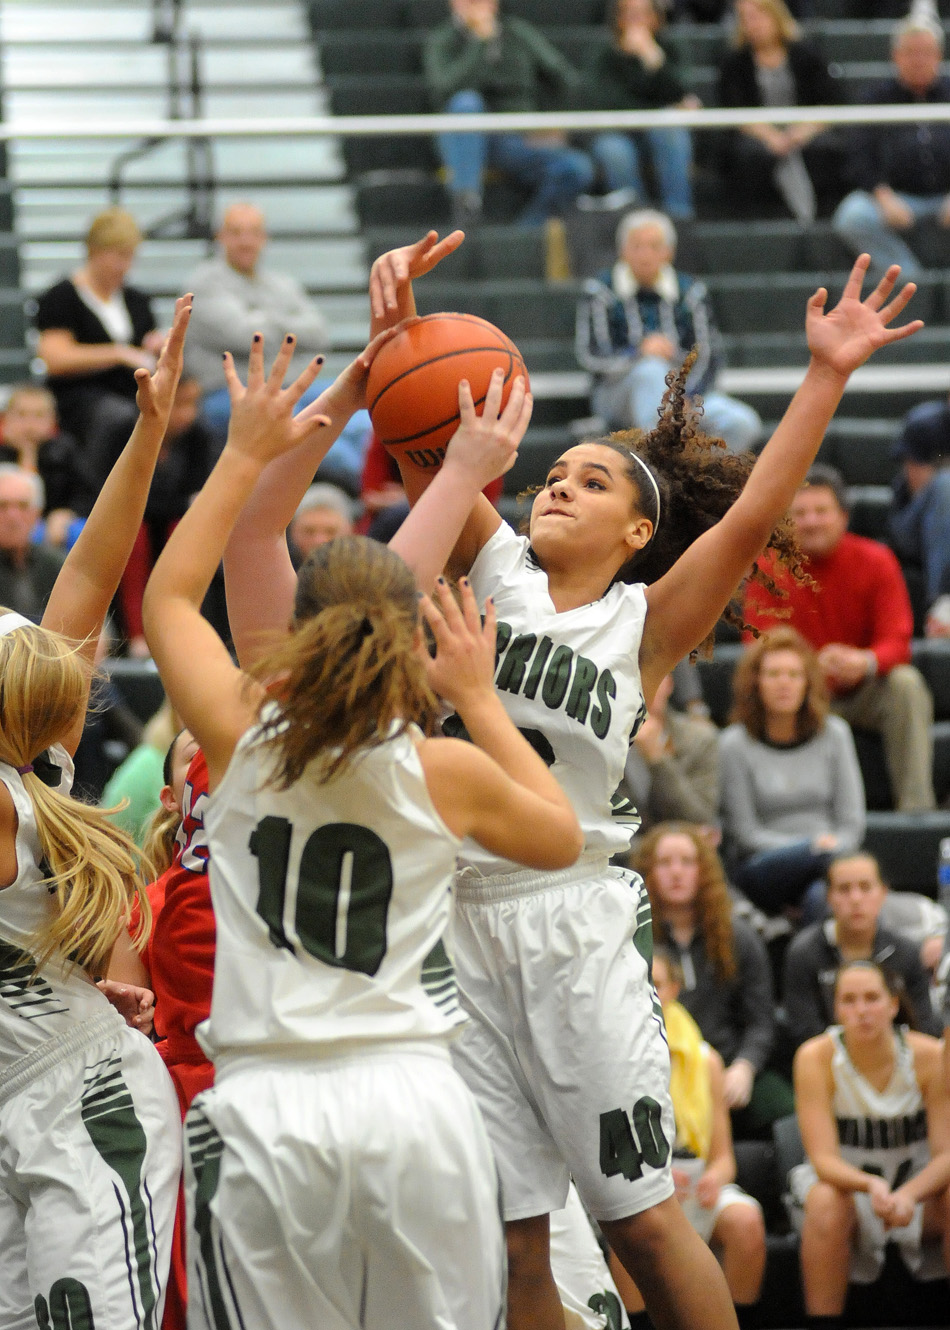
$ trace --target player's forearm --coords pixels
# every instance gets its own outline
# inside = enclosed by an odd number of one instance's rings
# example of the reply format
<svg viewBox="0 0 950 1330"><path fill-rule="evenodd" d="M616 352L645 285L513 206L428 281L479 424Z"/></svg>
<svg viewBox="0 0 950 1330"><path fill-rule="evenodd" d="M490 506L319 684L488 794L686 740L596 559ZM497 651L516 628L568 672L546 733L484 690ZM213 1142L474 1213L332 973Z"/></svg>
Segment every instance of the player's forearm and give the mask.
<svg viewBox="0 0 950 1330"><path fill-rule="evenodd" d="M550 803L573 811L570 802L549 767L512 723L496 693L492 692L476 696L462 705L456 703L456 708L472 741L496 761L509 777Z"/></svg>

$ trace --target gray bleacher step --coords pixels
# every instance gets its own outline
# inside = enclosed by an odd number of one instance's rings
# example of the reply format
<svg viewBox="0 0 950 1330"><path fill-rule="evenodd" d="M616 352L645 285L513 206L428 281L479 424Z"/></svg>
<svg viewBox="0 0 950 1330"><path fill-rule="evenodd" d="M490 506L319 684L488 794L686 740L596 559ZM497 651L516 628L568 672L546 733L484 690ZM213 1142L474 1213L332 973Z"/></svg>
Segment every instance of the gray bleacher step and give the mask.
<svg viewBox="0 0 950 1330"><path fill-rule="evenodd" d="M263 191L258 199L275 229L305 230L314 235L356 230L356 219L350 191L346 186L333 184L311 189L294 186L279 186ZM91 217L110 203L106 190L101 189L71 190L67 195L55 190L35 189L17 191L18 230L24 238L38 240L83 235ZM163 216L187 202L187 189L131 187L123 190L122 202L146 229L159 221ZM222 211L233 203L247 201L247 189L226 186L215 192L217 206Z"/></svg>
<svg viewBox="0 0 950 1330"><path fill-rule="evenodd" d="M360 239L355 236L316 236L298 240L273 238L268 245L266 261L277 270L288 272L307 287L336 292L359 292L365 307L368 275ZM151 292L173 295L187 289L190 272L208 256L209 248L204 240L146 239L137 253L131 280ZM81 261L82 248L75 239L61 241L27 242L21 246L22 283L25 290L36 293L44 290Z"/></svg>
<svg viewBox="0 0 950 1330"><path fill-rule="evenodd" d="M226 184L266 183L295 178L308 183L343 181L345 170L338 140L327 137L311 139L218 138L210 144L216 179ZM60 139L39 140L25 139L11 142L8 153L8 177L20 187L45 186L66 189L108 183L117 156L141 144L141 139L91 140L70 143ZM143 183L179 184L186 174L187 150L183 141L170 139L158 149L126 165L122 178Z"/></svg>
<svg viewBox="0 0 950 1330"><path fill-rule="evenodd" d="M53 31L61 41L99 43L106 34L116 40L148 41L152 33L152 6L137 0L128 4L65 4L60 0L47 4L39 0L24 3L8 0L0 7L0 43L40 42ZM185 31L195 30L212 39L238 38L242 39L267 38L305 41L308 36L303 4L268 0L268 4L234 2L218 5L206 1L185 6Z"/></svg>
<svg viewBox="0 0 950 1330"><path fill-rule="evenodd" d="M76 88L101 89L118 87L167 86L168 54L165 45L146 46L105 42L87 47L49 43L9 46L0 57L3 84L7 90L45 88L54 91ZM295 43L273 44L258 41L247 48L211 47L200 51L199 66L206 88L264 83L309 88L317 81L314 61L309 48Z"/></svg>

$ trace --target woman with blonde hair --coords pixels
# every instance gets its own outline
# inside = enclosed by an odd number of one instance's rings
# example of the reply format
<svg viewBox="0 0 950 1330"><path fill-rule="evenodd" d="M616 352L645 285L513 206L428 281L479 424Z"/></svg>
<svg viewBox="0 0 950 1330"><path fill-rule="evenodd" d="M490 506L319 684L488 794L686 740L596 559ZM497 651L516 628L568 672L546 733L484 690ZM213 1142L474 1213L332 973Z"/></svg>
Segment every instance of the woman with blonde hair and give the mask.
<svg viewBox="0 0 950 1330"><path fill-rule="evenodd" d="M463 836L541 869L567 867L581 851L580 825L553 775L507 717L492 687L496 617L488 605L483 627L470 586L462 585L459 608L444 582L421 612L434 637L435 657L426 651L415 579L396 553L364 537L342 537L314 549L300 570L290 633L284 627L248 674L239 669L199 608L235 521L268 462L329 430L327 415L292 410L317 374L314 364L285 391L281 385L295 346L289 336L265 379L260 335L252 345L246 391L225 359L232 401L228 442L211 477L169 540L151 576L144 603L146 634L170 699L202 748L210 781L205 821L217 934L211 1014L202 1035L215 1063L216 1085L193 1102L186 1120L191 1288L215 1288L234 1322L289 1330L313 1324L490 1327L504 1321L505 1252L490 1146L474 1100L451 1065L446 1044L463 1018L442 938L449 920L451 878ZM516 393L505 412L462 415L475 471L509 463L526 422ZM436 691L461 715L473 742L431 737L439 707ZM189 1314L195 1325L225 1320L214 1299ZM370 352L357 362L364 387Z"/></svg>
<svg viewBox="0 0 950 1330"><path fill-rule="evenodd" d="M806 39L783 0L736 0L734 48L720 62L719 103L726 107L823 106L837 103L841 98L826 62ZM728 139L727 166L733 186L740 187L750 200L761 201L762 195L777 194L797 220L804 224L814 222L820 201L840 198L842 154L835 138L820 121L781 126L763 122L743 126Z"/></svg>
<svg viewBox="0 0 950 1330"><path fill-rule="evenodd" d="M865 821L864 786L851 732L846 722L829 711L829 698L815 652L800 634L789 627L778 627L760 636L741 656L733 681L733 723L722 733L720 749L723 830L734 883L763 911L776 915L787 909L814 914L822 913L824 896L822 880L833 854L856 850L863 840Z"/></svg>
<svg viewBox="0 0 950 1330"><path fill-rule="evenodd" d="M36 352L46 367L47 383L55 398L61 428L74 435L84 449L93 449L110 429L126 423L130 429L135 418L136 370L144 368L153 373L162 342L147 294L125 281L143 236L133 216L121 207L110 207L92 219L85 238L85 260L68 276L60 280L38 298L35 322L39 335Z"/></svg>
<svg viewBox="0 0 950 1330"><path fill-rule="evenodd" d="M40 626L10 611L0 613L0 1211L0 1324L7 1326L84 1324L107 1330L156 1330L160 1320L180 1162L174 1094L162 1063L146 1038L113 1008L95 982L129 946L128 925L133 904L142 901L138 943L148 929L149 911L139 891L136 847L100 810L71 799L72 757L83 730L97 639L139 526L180 371L191 297L182 297L154 378L138 371L139 420L57 579ZM119 986L132 1024L139 1013L138 997Z"/></svg>
<svg viewBox="0 0 950 1330"><path fill-rule="evenodd" d="M774 1040L774 1001L770 964L765 947L755 930L734 911L720 860L701 827L686 823L664 823L652 829L635 847L632 858L645 883L650 900L656 941L668 948L683 970L683 984L679 1000L693 1017L706 1040L722 1058L725 1065L723 1084L727 1104L736 1114L736 1135L761 1133L776 1119L793 1111L790 1088L778 1074L766 1068Z"/></svg>

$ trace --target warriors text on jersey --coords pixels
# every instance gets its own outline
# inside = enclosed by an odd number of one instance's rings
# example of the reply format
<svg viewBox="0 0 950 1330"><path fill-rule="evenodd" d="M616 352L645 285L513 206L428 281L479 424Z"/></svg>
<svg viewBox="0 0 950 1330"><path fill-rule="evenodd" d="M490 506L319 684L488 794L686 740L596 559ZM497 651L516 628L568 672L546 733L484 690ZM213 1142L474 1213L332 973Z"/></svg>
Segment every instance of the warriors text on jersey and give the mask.
<svg viewBox="0 0 950 1330"><path fill-rule="evenodd" d="M527 538L515 535L504 522L481 550L470 573L471 582L480 605L493 596L498 622L495 686L510 718L548 763L571 800L585 835L585 851L607 857L626 849L639 822L634 809L620 806L614 797L621 780L631 738L646 715L637 660L647 606L644 586L616 583L597 601L560 614L551 603L546 573L535 564ZM463 858L483 874L507 873L518 867L466 842Z"/></svg>
<svg viewBox="0 0 950 1330"><path fill-rule="evenodd" d="M445 1036L462 1019L442 939L449 919L449 887L459 843L435 811L415 746L419 731L413 730L357 755L341 775L321 784L312 767L287 791L265 785L271 762L254 729L243 735L219 788L211 795L205 818L211 861L211 885L217 929L217 948L211 1017L198 1034L214 1061L239 1053L288 1054L309 1046Z"/></svg>

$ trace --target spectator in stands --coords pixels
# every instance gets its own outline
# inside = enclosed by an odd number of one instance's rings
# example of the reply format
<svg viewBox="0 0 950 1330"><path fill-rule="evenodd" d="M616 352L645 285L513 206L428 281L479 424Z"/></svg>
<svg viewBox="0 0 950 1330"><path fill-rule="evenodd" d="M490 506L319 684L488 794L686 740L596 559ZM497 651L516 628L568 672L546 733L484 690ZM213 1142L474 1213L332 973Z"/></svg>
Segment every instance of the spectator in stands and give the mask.
<svg viewBox="0 0 950 1330"><path fill-rule="evenodd" d="M950 472L945 468L950 459L950 399L919 403L906 416L893 450L894 458L901 466L893 482L893 496L889 514L889 539L901 561L922 568L927 608L938 611L927 616L925 631L929 636L950 636L950 615L944 616L942 610L950 607ZM948 598L939 606L935 605L940 597Z"/></svg>
<svg viewBox="0 0 950 1330"><path fill-rule="evenodd" d="M886 971L866 961L845 964L836 976L835 1025L799 1049L794 1064L796 1108L807 1162L793 1167L788 1180L795 1224L801 1233L800 1257L808 1326L841 1326L849 1282L872 1283L883 1273L888 1244L897 1249L910 1273L923 1280L945 1279L950 1266L950 1105L944 1082L940 1043L932 1037L893 1026L900 1005Z"/></svg>
<svg viewBox="0 0 950 1330"><path fill-rule="evenodd" d="M783 999L787 1028L795 1046L821 1033L834 1019L834 989L836 972L845 961L866 960L881 965L893 975L904 1002L904 1018L913 1028L939 1036L939 1023L932 1008L928 977L915 944L882 925L879 919L887 894L876 859L865 851L835 857L827 870L827 902L832 917L803 929L789 942L784 961Z"/></svg>
<svg viewBox="0 0 950 1330"><path fill-rule="evenodd" d="M298 567L312 550L338 537L352 534L354 528L352 505L348 497L338 488L329 484L319 483L311 486L303 496L288 530L288 537L292 556Z"/></svg>
<svg viewBox="0 0 950 1330"><path fill-rule="evenodd" d="M424 47L424 73L435 110L455 113L528 112L546 109L545 91L558 103L577 96L580 90L580 77L567 60L533 25L519 18L500 17L498 0L450 0L451 18L431 32ZM560 131L540 133L444 133L437 137L438 152L447 173L455 225L467 226L478 220L482 210L483 177L486 167L492 167L529 189L532 194L519 219L523 226L537 226L566 209L594 180L594 165L588 153L569 146Z"/></svg>
<svg viewBox="0 0 950 1330"><path fill-rule="evenodd" d="M125 282L143 235L133 217L122 208L110 207L93 219L86 236L86 260L70 277L64 278L39 297L35 319L39 334L37 353L46 366L48 386L55 396L61 427L77 439L84 451L99 440L102 432L118 425L129 434L136 418L134 371L141 366L153 371L163 341L146 294Z"/></svg>
<svg viewBox="0 0 950 1330"><path fill-rule="evenodd" d="M805 898L812 884L821 880L833 854L858 849L866 828L864 787L851 732L845 720L829 714L829 697L817 656L802 636L791 627L776 627L745 649L733 681L733 723L723 732L720 744L723 830L735 885L768 915L811 907Z"/></svg>
<svg viewBox="0 0 950 1330"><path fill-rule="evenodd" d="M650 209L627 213L617 229L617 260L613 267L587 282L577 312L577 355L582 366L594 375L592 407L614 430L633 426L648 431L656 425L667 373L679 367L694 346L698 354L687 383L689 394L702 398L702 425L710 435L721 437L734 453L752 448L762 432L761 419L751 407L715 390L715 380L722 363L720 340L705 284L673 268L678 233L667 215Z"/></svg>
<svg viewBox="0 0 950 1330"><path fill-rule="evenodd" d="M144 658L149 654L142 627L141 605L148 575L175 524L182 516L210 473L218 452L215 439L200 418L201 389L194 377L184 374L179 381L145 509L145 518L120 583L119 603L130 655ZM127 432L116 424L103 434L95 448L91 450L86 475L86 493L81 502L81 513L86 515L127 441Z"/></svg>
<svg viewBox="0 0 950 1330"><path fill-rule="evenodd" d="M822 106L839 102L838 89L826 62L810 43L802 38L799 27L783 0L736 0L734 47L720 63L719 98L724 107ZM731 191L740 190L751 205L776 192L794 217L804 225L815 221L820 200L840 199L843 161L841 139L818 121L781 126L767 123L745 125L727 138L726 163Z"/></svg>
<svg viewBox="0 0 950 1330"><path fill-rule="evenodd" d="M766 1069L774 1038L774 1005L770 965L765 946L753 928L734 911L719 858L700 828L686 823L663 823L652 829L634 849L635 866L644 878L651 901L655 939L670 949L682 968L684 984L680 999L725 1063L724 1083L727 1102L734 1113L733 1126L737 1136L757 1134L794 1108L790 1087L776 1072Z"/></svg>
<svg viewBox="0 0 950 1330"><path fill-rule="evenodd" d="M715 828L718 818L719 786L718 731L712 722L702 717L677 711L670 704L674 678L670 674L661 682L645 719L637 731L625 765L624 788L640 815L644 829L665 821L689 822Z"/></svg>
<svg viewBox="0 0 950 1330"><path fill-rule="evenodd" d="M20 383L11 388L3 414L0 447L0 462L12 463L40 476L44 487L44 518L54 511L73 513L76 506L79 485L78 474L77 445L74 438L59 429L55 398L50 390L38 384Z"/></svg>
<svg viewBox="0 0 950 1330"><path fill-rule="evenodd" d="M327 349L327 331L324 318L296 279L260 263L268 239L263 213L250 203L235 203L226 210L217 234L219 253L199 266L191 276L194 305L186 349L186 370L199 384L203 394L202 415L207 424L223 443L230 415L230 403L223 372L222 353L230 351L235 355L238 372L246 377L248 348L254 333L260 332L269 346L277 343L291 330L297 338L297 358L288 371L288 382L312 356ZM316 384L300 399L298 410L316 398L320 390Z"/></svg>
<svg viewBox="0 0 950 1330"><path fill-rule="evenodd" d="M14 464L0 462L0 605L39 622L64 557L54 549L35 543L32 538L44 506L43 483L39 476Z"/></svg>
<svg viewBox="0 0 950 1330"><path fill-rule="evenodd" d="M675 105L698 106L698 98L687 94L673 46L663 38L664 12L659 0L613 0L609 35L592 53L587 65L585 102L595 109L613 110L656 109ZM646 201L640 159L642 146L648 148L664 211L677 220L693 217L692 168L692 142L690 132L681 128L655 129L636 134L624 131L605 131L595 136L590 147L607 190L627 192L629 203Z"/></svg>
<svg viewBox="0 0 950 1330"><path fill-rule="evenodd" d="M851 163L856 189L844 198L834 216L835 229L854 253L869 252L878 275L891 264L900 263L904 277L913 279L921 269L919 259L902 236L923 220L933 219L943 228L950 226L950 122L919 121L859 126L853 132ZM869 89L864 100L873 104L923 105L950 101L950 80L940 72L944 41L941 24L924 15L914 14L896 26L892 41L893 77Z"/></svg>
<svg viewBox="0 0 950 1330"><path fill-rule="evenodd" d="M744 617L755 629L769 629L783 614L818 653L819 663L832 695L832 708L852 725L880 733L896 807L902 811L928 810L935 806L932 776L932 739L933 701L924 679L909 662L914 621L907 589L895 554L883 544L848 532L847 496L841 475L832 468L818 464L812 467L789 512L812 585L797 583L777 569L775 594L756 582L748 582Z"/></svg>

